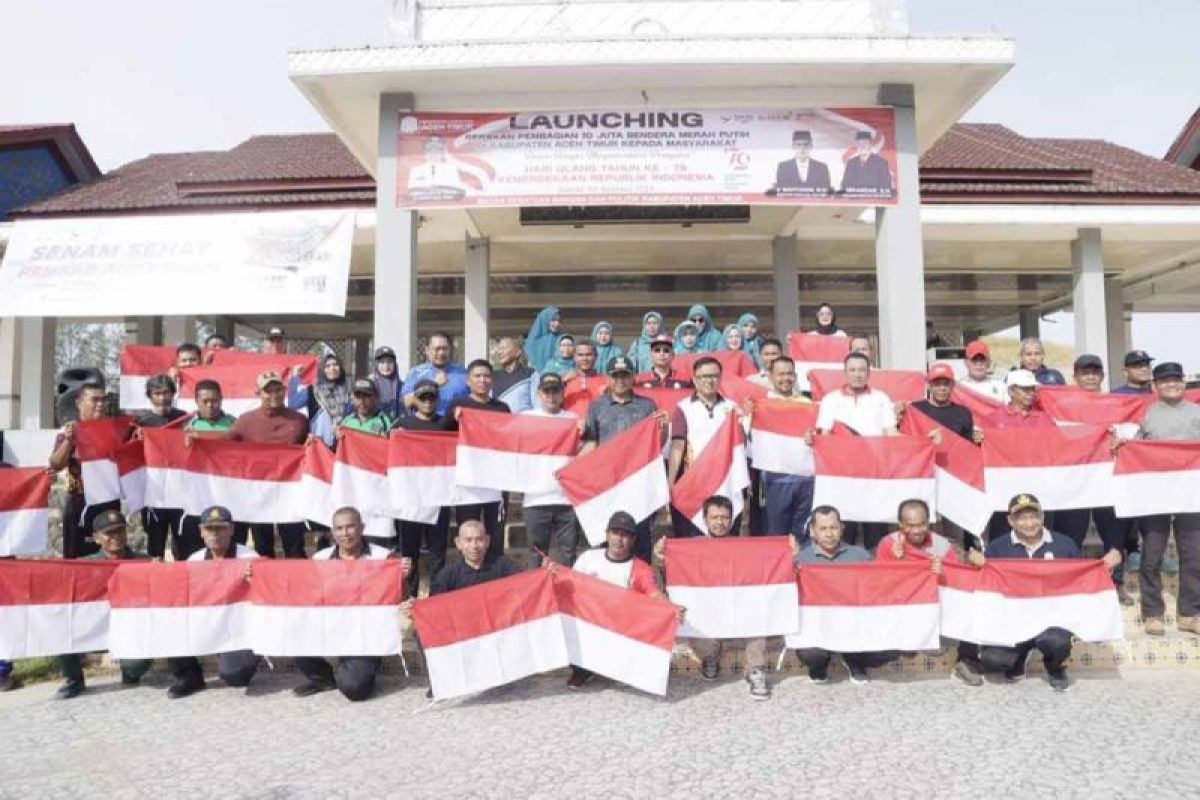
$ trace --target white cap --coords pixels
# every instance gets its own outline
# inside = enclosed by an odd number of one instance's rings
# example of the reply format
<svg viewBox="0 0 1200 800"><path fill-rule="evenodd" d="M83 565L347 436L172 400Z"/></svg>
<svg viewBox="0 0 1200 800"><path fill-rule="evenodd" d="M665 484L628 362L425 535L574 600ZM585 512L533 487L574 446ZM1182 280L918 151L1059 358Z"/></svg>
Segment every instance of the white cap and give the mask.
<svg viewBox="0 0 1200 800"><path fill-rule="evenodd" d="M1031 371L1024 369L1016 369L1008 372L1005 383L1006 387L1011 387L1015 386L1025 388L1034 388L1039 386L1035 376Z"/></svg>

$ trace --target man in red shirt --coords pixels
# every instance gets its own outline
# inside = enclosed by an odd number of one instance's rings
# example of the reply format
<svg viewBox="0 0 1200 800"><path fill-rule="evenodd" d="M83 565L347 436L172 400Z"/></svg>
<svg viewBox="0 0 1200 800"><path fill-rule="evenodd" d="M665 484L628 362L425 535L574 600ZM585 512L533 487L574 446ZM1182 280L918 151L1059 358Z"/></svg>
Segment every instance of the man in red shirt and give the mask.
<svg viewBox="0 0 1200 800"><path fill-rule="evenodd" d="M1009 404L1003 408L993 412L981 420L981 428L1024 428L1055 427L1055 422L1048 414L1036 406L1038 382L1033 373L1024 369L1018 369L1008 372L1005 382L1009 397Z"/></svg>
<svg viewBox="0 0 1200 800"><path fill-rule="evenodd" d="M659 334L650 341L651 365L651 370L637 375L634 379L634 386L640 388L670 388L675 389L692 388L692 382L688 379L678 375L673 368L674 352L674 339L668 334Z"/></svg>

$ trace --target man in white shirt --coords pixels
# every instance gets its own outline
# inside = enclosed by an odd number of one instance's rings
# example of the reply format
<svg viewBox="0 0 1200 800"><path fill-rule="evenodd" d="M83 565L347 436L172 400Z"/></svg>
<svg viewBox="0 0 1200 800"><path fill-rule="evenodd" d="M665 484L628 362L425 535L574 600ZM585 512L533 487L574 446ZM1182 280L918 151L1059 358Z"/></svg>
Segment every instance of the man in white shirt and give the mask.
<svg viewBox="0 0 1200 800"><path fill-rule="evenodd" d="M1007 404L1008 400L1007 390L1001 381L990 376L992 365L989 346L981 340L976 340L968 344L966 348L966 358L967 376L958 381L958 385L1000 402Z"/></svg>
<svg viewBox="0 0 1200 800"><path fill-rule="evenodd" d="M830 433L839 422L860 436L897 435L897 422L892 401L885 393L869 388L870 363L866 355L854 351L844 358L844 385L838 390L829 393L822 398L816 428L823 433Z"/></svg>
<svg viewBox="0 0 1200 800"><path fill-rule="evenodd" d="M547 492L525 492L523 501L524 515L530 548L530 566L540 566L544 555L559 564L570 566L574 560L582 530L570 503L559 487ZM540 376L537 388L538 406L521 413L532 416L576 419L577 415L562 408L564 397L564 382L559 374L545 373Z"/></svg>

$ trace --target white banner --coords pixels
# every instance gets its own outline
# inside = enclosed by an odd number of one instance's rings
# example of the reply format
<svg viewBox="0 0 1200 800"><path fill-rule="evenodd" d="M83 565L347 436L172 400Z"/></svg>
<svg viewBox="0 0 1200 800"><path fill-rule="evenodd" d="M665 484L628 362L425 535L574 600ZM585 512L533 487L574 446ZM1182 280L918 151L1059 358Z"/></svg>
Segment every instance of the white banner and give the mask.
<svg viewBox="0 0 1200 800"><path fill-rule="evenodd" d="M355 217L354 211L286 211L32 220L17 220L0 269L0 316L39 317L164 316L210 314L311 314L344 315Z"/></svg>

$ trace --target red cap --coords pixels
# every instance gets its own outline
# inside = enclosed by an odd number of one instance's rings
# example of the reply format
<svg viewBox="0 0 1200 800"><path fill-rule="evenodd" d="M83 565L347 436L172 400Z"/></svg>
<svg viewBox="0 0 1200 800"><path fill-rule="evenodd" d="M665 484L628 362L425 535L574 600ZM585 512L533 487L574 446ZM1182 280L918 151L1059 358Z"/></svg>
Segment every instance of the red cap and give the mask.
<svg viewBox="0 0 1200 800"><path fill-rule="evenodd" d="M990 349L988 345L981 340L974 340L966 346L966 358L969 360L979 355L982 355L990 358Z"/></svg>
<svg viewBox="0 0 1200 800"><path fill-rule="evenodd" d="M651 339L650 346L652 347L656 344L664 344L673 345L674 341L672 335L661 333Z"/></svg>
<svg viewBox="0 0 1200 800"><path fill-rule="evenodd" d="M943 362L937 362L930 367L927 374L927 380L930 382L940 379L944 379L954 381L955 377L952 367L948 364Z"/></svg>

